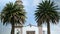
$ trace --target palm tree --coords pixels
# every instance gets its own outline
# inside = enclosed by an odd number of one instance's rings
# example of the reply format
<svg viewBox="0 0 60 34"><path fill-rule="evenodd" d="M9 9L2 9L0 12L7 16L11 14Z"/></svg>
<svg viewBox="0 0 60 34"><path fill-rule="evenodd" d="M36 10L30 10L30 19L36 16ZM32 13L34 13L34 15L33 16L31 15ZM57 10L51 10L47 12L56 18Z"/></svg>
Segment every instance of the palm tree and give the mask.
<svg viewBox="0 0 60 34"><path fill-rule="evenodd" d="M2 20L4 26L4 24L8 25L6 24L11 24L12 25L11 34L14 34L14 24L18 23L22 24L26 21L25 20L26 16L25 17L26 12L25 12L20 9L20 5L19 7L18 5L14 3L14 4L10 2L11 3L7 3L5 7L3 9L1 13L1 22ZM23 23L21 23L21 22L22 22Z"/></svg>
<svg viewBox="0 0 60 34"><path fill-rule="evenodd" d="M37 10L35 12L35 17L38 24L38 26L40 26L44 23L47 23L47 34L50 34L50 23L51 23L55 24L59 22L59 16L57 10L59 10L58 6L56 6L54 2L49 0L50 1L44 0L46 1L42 1L42 3L39 3L38 7L37 5Z"/></svg>

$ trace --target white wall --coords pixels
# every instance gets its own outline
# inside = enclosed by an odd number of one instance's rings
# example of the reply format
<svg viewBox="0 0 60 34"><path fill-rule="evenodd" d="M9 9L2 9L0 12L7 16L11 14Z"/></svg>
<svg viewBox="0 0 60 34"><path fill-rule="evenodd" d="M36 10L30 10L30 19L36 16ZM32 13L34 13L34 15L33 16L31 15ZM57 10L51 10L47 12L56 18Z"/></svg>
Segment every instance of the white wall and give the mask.
<svg viewBox="0 0 60 34"><path fill-rule="evenodd" d="M23 27L23 33L21 34L26 34L26 31L35 31L35 34L38 34L38 27L31 26L33 27L28 26L27 27Z"/></svg>
<svg viewBox="0 0 60 34"><path fill-rule="evenodd" d="M26 34L26 31L35 31L35 34L39 34L38 31L38 27L33 26L29 27L31 26L25 26L27 27L23 27L22 30L22 34ZM21 31L20 28L16 28L15 29L15 34L17 33L17 29L20 31Z"/></svg>

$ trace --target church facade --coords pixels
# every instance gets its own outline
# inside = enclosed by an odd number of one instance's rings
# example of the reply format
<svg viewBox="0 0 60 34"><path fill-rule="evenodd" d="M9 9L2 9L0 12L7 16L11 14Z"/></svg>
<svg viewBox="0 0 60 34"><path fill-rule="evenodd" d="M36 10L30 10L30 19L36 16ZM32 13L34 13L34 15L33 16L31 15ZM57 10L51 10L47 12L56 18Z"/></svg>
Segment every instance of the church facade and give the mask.
<svg viewBox="0 0 60 34"><path fill-rule="evenodd" d="M15 29L15 34L42 34L42 27L40 27L33 25L29 25L27 26L22 26L24 27L20 26L16 26Z"/></svg>
<svg viewBox="0 0 60 34"><path fill-rule="evenodd" d="M42 27L40 25L40 27L29 24L28 26L23 26L22 23L20 24L15 24L15 29L14 33L17 34L42 34ZM22 0L16 0L16 2L14 3L19 4L17 5L21 7L21 10L22 8L24 12L23 5L21 4L23 4Z"/></svg>

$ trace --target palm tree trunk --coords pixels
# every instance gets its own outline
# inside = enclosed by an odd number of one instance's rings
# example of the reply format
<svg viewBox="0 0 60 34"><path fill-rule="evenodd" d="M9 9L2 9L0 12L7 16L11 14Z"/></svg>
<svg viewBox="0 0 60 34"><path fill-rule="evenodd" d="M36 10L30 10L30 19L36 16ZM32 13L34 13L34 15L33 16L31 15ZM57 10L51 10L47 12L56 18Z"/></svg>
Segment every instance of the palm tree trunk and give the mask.
<svg viewBox="0 0 60 34"><path fill-rule="evenodd" d="M51 23L47 22L47 34L50 34L50 24Z"/></svg>
<svg viewBox="0 0 60 34"><path fill-rule="evenodd" d="M11 34L14 34L14 24L12 25Z"/></svg>

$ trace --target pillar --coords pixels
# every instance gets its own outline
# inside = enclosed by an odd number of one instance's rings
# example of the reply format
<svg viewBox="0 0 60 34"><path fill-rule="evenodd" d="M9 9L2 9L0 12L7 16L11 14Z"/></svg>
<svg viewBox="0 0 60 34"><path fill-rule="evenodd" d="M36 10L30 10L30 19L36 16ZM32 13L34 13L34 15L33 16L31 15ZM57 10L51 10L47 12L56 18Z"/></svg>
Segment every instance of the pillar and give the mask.
<svg viewBox="0 0 60 34"><path fill-rule="evenodd" d="M39 26L38 29L39 34L43 34L42 27L43 26Z"/></svg>

